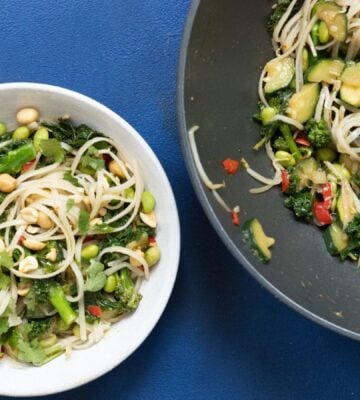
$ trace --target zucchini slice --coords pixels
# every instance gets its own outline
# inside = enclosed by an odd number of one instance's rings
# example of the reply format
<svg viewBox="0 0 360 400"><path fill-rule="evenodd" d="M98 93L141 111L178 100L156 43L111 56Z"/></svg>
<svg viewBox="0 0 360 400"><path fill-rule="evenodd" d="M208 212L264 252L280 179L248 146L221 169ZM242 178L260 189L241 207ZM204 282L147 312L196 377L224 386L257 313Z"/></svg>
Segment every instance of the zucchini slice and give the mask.
<svg viewBox="0 0 360 400"><path fill-rule="evenodd" d="M335 222L330 225L324 232L324 238L325 242L328 252L332 255L336 255L342 252L348 245L348 237L339 224Z"/></svg>
<svg viewBox="0 0 360 400"><path fill-rule="evenodd" d="M344 69L344 70L341 76L340 75L340 80L346 85L352 86L356 86L360 87L360 63L349 65Z"/></svg>
<svg viewBox="0 0 360 400"><path fill-rule="evenodd" d="M344 202L343 195L340 191L340 194L337 200L336 206L336 210L340 221L342 225L345 225L351 221L356 214L356 210L355 206L352 201L348 206L349 220L350 221L345 221L346 217L345 212Z"/></svg>
<svg viewBox="0 0 360 400"><path fill-rule="evenodd" d="M272 255L269 249L271 246L275 244L275 240L273 238L267 237L260 223L257 218L252 218L244 223L242 230L244 240L250 247L253 252L262 262L266 262L270 261Z"/></svg>
<svg viewBox="0 0 360 400"><path fill-rule="evenodd" d="M309 83L304 85L302 89L298 92L292 95L288 103L288 107L286 111L287 115L301 123L305 123L307 121L313 116L318 100L319 96L320 88L318 83Z"/></svg>
<svg viewBox="0 0 360 400"><path fill-rule="evenodd" d="M273 60L268 63L265 67L267 74L265 81L266 83L264 89L265 93L269 94L288 86L294 76L295 70L294 60L290 57L288 57L278 60Z"/></svg>
<svg viewBox="0 0 360 400"><path fill-rule="evenodd" d="M314 65L310 67L307 73L307 80L310 82L317 83L324 82L329 84L333 84L335 80L339 78L343 71L346 64L341 60L337 59L324 59L317 61Z"/></svg>
<svg viewBox="0 0 360 400"><path fill-rule="evenodd" d="M342 84L340 91L340 97L343 101L352 106L356 107L360 107L360 86L351 86L346 84Z"/></svg>
<svg viewBox="0 0 360 400"><path fill-rule="evenodd" d="M317 17L325 23L329 31L329 34L335 39L340 42L344 42L347 37L348 25L347 16L343 13L342 8L330 0L329 2L326 2L317 4L315 10Z"/></svg>
<svg viewBox="0 0 360 400"><path fill-rule="evenodd" d="M302 190L309 185L310 182L312 182L313 174L318 171L319 165L319 164L314 158L310 157L310 158L302 160L296 165L295 170L296 175L299 177L299 181L297 187L300 190Z"/></svg>

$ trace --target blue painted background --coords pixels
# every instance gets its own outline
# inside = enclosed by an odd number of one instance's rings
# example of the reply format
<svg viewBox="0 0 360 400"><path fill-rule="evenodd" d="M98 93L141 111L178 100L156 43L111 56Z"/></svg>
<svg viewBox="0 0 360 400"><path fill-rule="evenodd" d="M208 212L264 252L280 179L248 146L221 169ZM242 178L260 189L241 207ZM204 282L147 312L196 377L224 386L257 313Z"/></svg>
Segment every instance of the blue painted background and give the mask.
<svg viewBox="0 0 360 400"><path fill-rule="evenodd" d="M0 81L33 81L65 86L93 97L120 114L138 129L157 153L171 180L178 203L182 227L182 258L175 290L163 317L143 346L120 366L102 378L76 390L61 395L49 396L50 400L81 399L135 399L239 399L254 400L360 399L360 345L311 323L274 299L255 282L228 253L209 225L192 191L182 159L177 133L175 104L177 59L184 22L191 0L3 0L1 4Z"/></svg>

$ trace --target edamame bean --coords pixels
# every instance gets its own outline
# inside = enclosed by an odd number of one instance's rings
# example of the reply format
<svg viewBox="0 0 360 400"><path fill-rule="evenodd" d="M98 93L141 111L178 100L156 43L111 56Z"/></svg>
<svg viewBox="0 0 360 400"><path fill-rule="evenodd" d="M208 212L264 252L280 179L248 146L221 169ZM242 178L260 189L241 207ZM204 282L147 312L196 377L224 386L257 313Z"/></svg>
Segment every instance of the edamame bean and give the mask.
<svg viewBox="0 0 360 400"><path fill-rule="evenodd" d="M81 253L81 257L87 260L89 260L96 257L97 256L99 252L99 248L97 245L93 244L86 246L82 249Z"/></svg>
<svg viewBox="0 0 360 400"><path fill-rule="evenodd" d="M294 166L296 162L294 157L289 153L285 151L280 150L275 153L275 158L279 161L282 166L287 167Z"/></svg>
<svg viewBox="0 0 360 400"><path fill-rule="evenodd" d="M161 254L159 248L156 246L152 247L150 247L145 253L145 259L150 267L156 264L160 259Z"/></svg>
<svg viewBox="0 0 360 400"><path fill-rule="evenodd" d="M27 139L30 135L30 130L28 127L24 126L20 126L13 132L12 137L13 140L22 140Z"/></svg>
<svg viewBox="0 0 360 400"><path fill-rule="evenodd" d="M309 53L307 49L305 48L304 47L302 54L302 63L303 71L306 71L308 69L309 65Z"/></svg>
<svg viewBox="0 0 360 400"><path fill-rule="evenodd" d="M7 129L6 125L2 122L0 122L0 136L5 135L3 134L7 133Z"/></svg>
<svg viewBox="0 0 360 400"><path fill-rule="evenodd" d="M125 196L127 199L131 199L134 198L135 194L135 192L133 188L132 187L128 187L130 188L125 189Z"/></svg>
<svg viewBox="0 0 360 400"><path fill-rule="evenodd" d="M149 213L154 210L155 204L155 200L153 196L150 192L146 191L145 190L142 194L141 200L142 204L142 209L144 213Z"/></svg>
<svg viewBox="0 0 360 400"><path fill-rule="evenodd" d="M333 149L329 148L319 148L317 151L317 158L321 161L327 161L331 162L335 160L336 158L336 153Z"/></svg>
<svg viewBox="0 0 360 400"><path fill-rule="evenodd" d="M311 37L314 44L316 47L319 43L319 22L316 22L311 30Z"/></svg>
<svg viewBox="0 0 360 400"><path fill-rule="evenodd" d="M142 233L139 240L138 239L137 245L143 250L147 248L149 243L149 238L147 233L145 232L143 233Z"/></svg>
<svg viewBox="0 0 360 400"><path fill-rule="evenodd" d="M269 123L273 117L277 114L276 110L272 107L265 107L261 112L261 118L262 122L264 125Z"/></svg>
<svg viewBox="0 0 360 400"><path fill-rule="evenodd" d="M318 37L321 44L325 44L329 42L330 36L327 26L324 21L320 21L318 29Z"/></svg>
<svg viewBox="0 0 360 400"><path fill-rule="evenodd" d="M47 129L43 127L42 127L38 129L34 135L33 142L34 147L36 151L39 151L40 149L40 145L42 140L46 140L49 139L49 133Z"/></svg>
<svg viewBox="0 0 360 400"><path fill-rule="evenodd" d="M115 274L108 276L104 287L104 291L108 293L113 293L116 288L117 284L117 280Z"/></svg>

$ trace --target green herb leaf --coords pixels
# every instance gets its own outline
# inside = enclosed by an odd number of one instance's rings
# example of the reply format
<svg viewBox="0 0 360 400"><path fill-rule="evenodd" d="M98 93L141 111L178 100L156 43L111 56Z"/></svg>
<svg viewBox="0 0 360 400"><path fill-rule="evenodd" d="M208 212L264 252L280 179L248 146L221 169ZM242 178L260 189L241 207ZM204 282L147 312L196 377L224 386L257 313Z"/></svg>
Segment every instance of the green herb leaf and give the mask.
<svg viewBox="0 0 360 400"><path fill-rule="evenodd" d="M64 174L63 179L70 182L72 184L77 187L81 187L81 186L78 181L78 179L71 174L71 171L66 171Z"/></svg>
<svg viewBox="0 0 360 400"><path fill-rule="evenodd" d="M92 170L96 171L105 167L105 162L95 147L91 146L87 151L81 158L80 165L81 169L86 170L90 168Z"/></svg>
<svg viewBox="0 0 360 400"><path fill-rule="evenodd" d="M87 270L87 278L84 287L85 291L94 292L101 290L104 286L106 282L106 275L104 272L104 266L103 264L92 259L90 263L90 265Z"/></svg>
<svg viewBox="0 0 360 400"><path fill-rule="evenodd" d="M0 318L0 336L6 333L7 333L10 328L9 329L8 319L6 318Z"/></svg>
<svg viewBox="0 0 360 400"><path fill-rule="evenodd" d="M0 290L3 289L5 289L9 287L11 283L11 280L9 276L4 273L0 266Z"/></svg>
<svg viewBox="0 0 360 400"><path fill-rule="evenodd" d="M0 268L1 266L5 267L9 269L13 267L13 260L11 256L5 251L1 251L0 254Z"/></svg>
<svg viewBox="0 0 360 400"><path fill-rule="evenodd" d="M88 232L89 228L89 224L90 216L88 212L82 209L81 208L79 215L79 220L78 225L80 234L84 235L85 234Z"/></svg>
<svg viewBox="0 0 360 400"><path fill-rule="evenodd" d="M45 139L40 142L40 147L42 154L46 157L54 159L55 162L59 162L60 163L64 160L64 156L65 154L64 149L62 149L60 142L56 139Z"/></svg>
<svg viewBox="0 0 360 400"><path fill-rule="evenodd" d="M112 233L114 230L115 229L111 226L107 224L103 223L104 224L98 224L92 227L91 232L89 233L94 234L99 234Z"/></svg>
<svg viewBox="0 0 360 400"><path fill-rule="evenodd" d="M66 210L67 212L71 210L71 209L74 205L75 203L74 199L71 198L67 200L66 205Z"/></svg>

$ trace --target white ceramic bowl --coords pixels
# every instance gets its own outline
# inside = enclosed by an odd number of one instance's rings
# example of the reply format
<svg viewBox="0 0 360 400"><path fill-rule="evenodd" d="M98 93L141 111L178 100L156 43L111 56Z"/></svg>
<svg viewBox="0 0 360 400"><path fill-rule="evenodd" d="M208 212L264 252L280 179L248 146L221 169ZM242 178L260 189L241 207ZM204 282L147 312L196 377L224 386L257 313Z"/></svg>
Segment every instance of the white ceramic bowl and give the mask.
<svg viewBox="0 0 360 400"><path fill-rule="evenodd" d="M0 361L0 395L19 396L32 396L50 394L70 389L86 383L106 373L123 361L144 341L154 327L163 312L173 288L178 268L180 245L180 235L178 215L174 198L169 182L163 169L152 150L137 132L123 119L103 105L81 94L58 87L32 83L11 83L9 84L0 84L0 120L10 124L15 122L15 111L26 106L34 106L40 110L42 118L53 118L68 113L76 123L83 122L111 137L121 145L128 156L138 160L146 185L156 197L157 204L158 230L157 239L162 252L162 258L158 265L152 270L150 280L142 284L141 291L143 298L136 312L113 326L109 333L101 342L86 350L74 351L68 360L63 356L39 368L25 366L4 360Z"/></svg>

